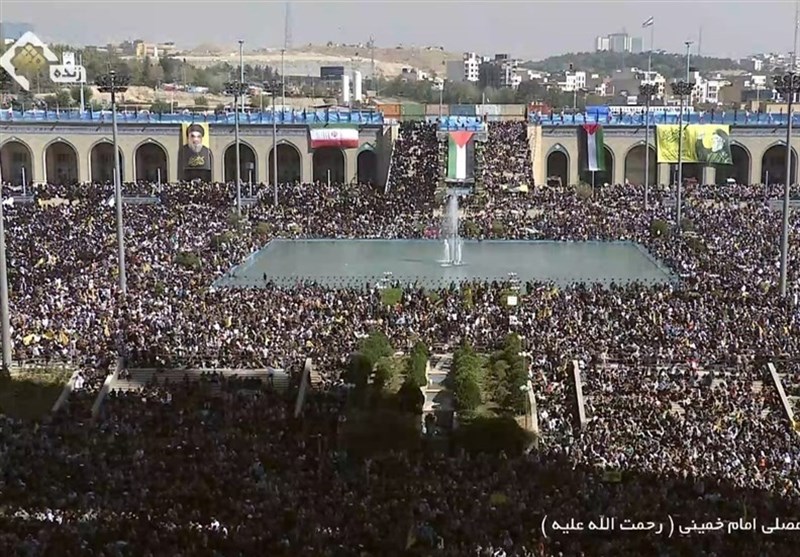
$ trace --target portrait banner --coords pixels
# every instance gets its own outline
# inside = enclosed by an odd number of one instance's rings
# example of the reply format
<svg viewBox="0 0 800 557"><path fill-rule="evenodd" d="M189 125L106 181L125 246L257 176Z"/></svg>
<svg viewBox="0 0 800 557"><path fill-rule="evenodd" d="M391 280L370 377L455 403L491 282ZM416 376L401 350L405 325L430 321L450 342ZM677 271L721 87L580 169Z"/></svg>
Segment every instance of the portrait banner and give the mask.
<svg viewBox="0 0 800 557"><path fill-rule="evenodd" d="M684 130L682 150L682 161L686 163L699 163L707 165L728 165L733 164L730 138L730 129L729 125L707 124L684 125ZM680 142L678 125L659 125L656 127L658 163L678 163L678 149Z"/></svg>
<svg viewBox="0 0 800 557"><path fill-rule="evenodd" d="M733 165L731 150L730 129L729 125L707 124L689 125L689 135L693 143L696 155L698 161L708 165Z"/></svg>
<svg viewBox="0 0 800 557"><path fill-rule="evenodd" d="M207 123L193 123L189 124L182 124L182 132L181 163L185 170L211 170L211 154L209 146L209 127Z"/></svg>

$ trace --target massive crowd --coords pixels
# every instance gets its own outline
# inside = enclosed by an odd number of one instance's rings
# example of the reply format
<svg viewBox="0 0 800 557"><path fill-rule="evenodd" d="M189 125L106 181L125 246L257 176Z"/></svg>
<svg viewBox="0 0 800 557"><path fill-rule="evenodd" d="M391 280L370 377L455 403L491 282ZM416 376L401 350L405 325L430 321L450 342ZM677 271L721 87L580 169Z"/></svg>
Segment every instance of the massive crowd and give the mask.
<svg viewBox="0 0 800 557"><path fill-rule="evenodd" d="M127 366L282 367L292 370L309 355L332 385L359 338L377 326L401 349L420 337L430 345L455 345L463 339L484 347L498 346L510 328L524 335L540 419L541 449L524 457L393 455L364 466L353 464L335 449L341 403L335 391L311 395L302 420L294 419L284 398L267 390L256 394L225 383L222 396L200 383L111 395L97 424L89 423L85 409L76 403L37 426L0 417L0 553L26 555L400 555L408 538L431 539L439 555L717 554L790 555L794 548L785 536L706 534L668 539L632 534L627 537L540 535L543 516L565 519L604 514L637 520L690 520L796 518L800 510L800 448L760 367L767 358L795 361L800 353L798 218L793 220L789 303L776 296L780 213L770 209L763 185L737 186L721 196L716 188L698 186L687 189L684 236L662 234L652 223L672 219L670 188L650 192L651 206L645 209L640 186L608 186L588 200L576 188L532 188L529 193L507 193L529 176L527 144L514 124L490 127L484 197L464 207L463 234L483 238L637 241L681 277L680 284L556 285L527 281L512 324L504 300L507 284L472 284L470 303L456 289L440 289L436 295L406 284L400 304L385 306L374 286L333 288L302 281L289 290L265 281L258 289L210 288L215 279L274 237L419 238L438 228L441 217L434 198L441 161L434 127L415 123L401 128L386 193L361 185L282 184L278 207L266 195L240 220L232 214L233 189L225 184L134 186L128 191L159 196L158 203L125 206L129 295L120 299L116 284L115 222L107 185L38 186L35 204L15 204L6 209L15 359L71 359L84 367L87 393L94 394L119 353ZM576 426L563 364L572 359L581 362L588 418L582 429Z"/></svg>

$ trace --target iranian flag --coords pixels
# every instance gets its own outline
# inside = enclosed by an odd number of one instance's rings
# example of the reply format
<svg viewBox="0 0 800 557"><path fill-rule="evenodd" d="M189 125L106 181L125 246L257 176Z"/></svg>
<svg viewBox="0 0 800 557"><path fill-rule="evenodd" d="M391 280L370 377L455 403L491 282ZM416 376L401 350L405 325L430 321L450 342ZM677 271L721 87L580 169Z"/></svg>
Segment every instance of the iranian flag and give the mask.
<svg viewBox="0 0 800 557"><path fill-rule="evenodd" d="M448 165L447 178L451 180L466 180L473 177L474 159L473 137L474 133L469 131L458 131L454 132L450 132L448 140L449 147L448 152Z"/></svg>
<svg viewBox="0 0 800 557"><path fill-rule="evenodd" d="M314 149L327 147L348 148L357 148L359 145L359 132L357 128L338 128L325 127L321 128L311 128L310 132L311 148Z"/></svg>
<svg viewBox="0 0 800 557"><path fill-rule="evenodd" d="M589 124L581 126L585 134L586 156L586 170L600 172L605 171L605 155L603 133L602 125L597 124Z"/></svg>

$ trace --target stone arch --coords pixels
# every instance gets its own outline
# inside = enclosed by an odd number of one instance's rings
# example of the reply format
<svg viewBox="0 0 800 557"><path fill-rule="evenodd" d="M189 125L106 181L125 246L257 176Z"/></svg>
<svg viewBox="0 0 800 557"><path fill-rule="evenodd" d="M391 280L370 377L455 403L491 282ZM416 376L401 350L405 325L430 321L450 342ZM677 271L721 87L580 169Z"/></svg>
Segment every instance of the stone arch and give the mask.
<svg viewBox="0 0 800 557"><path fill-rule="evenodd" d="M762 172L761 183L780 184L785 183L786 165L786 146L785 142L777 142L767 148L762 155ZM796 183L797 171L797 151L792 147L790 180L792 184Z"/></svg>
<svg viewBox="0 0 800 557"><path fill-rule="evenodd" d="M682 162L682 179L685 183L686 180L695 180L699 183L703 183L703 174L704 166L702 163L686 162ZM671 184L677 184L678 167L677 163L671 163L670 167Z"/></svg>
<svg viewBox="0 0 800 557"><path fill-rule="evenodd" d="M168 159L169 155L167 149L160 143L151 139L147 139L136 146L134 151L135 171L135 177L136 181L157 182L160 174L160 179L162 183L169 182L168 170L169 166Z"/></svg>
<svg viewBox="0 0 800 557"><path fill-rule="evenodd" d="M374 185L377 181L377 156L371 145L368 145L363 147L357 156L357 179L360 184L369 184Z"/></svg>
<svg viewBox="0 0 800 557"><path fill-rule="evenodd" d="M258 171L257 162L256 151L249 143L240 140L240 176L243 183L248 183L251 177L250 175L252 170L252 181L257 182L258 180L257 169ZM224 182L236 182L236 144L234 141L224 149L223 166Z"/></svg>
<svg viewBox="0 0 800 557"><path fill-rule="evenodd" d="M312 155L313 181L327 182L329 174L331 183L336 183L341 184L345 182L345 155L343 150L337 147L324 147L314 150Z"/></svg>
<svg viewBox="0 0 800 557"><path fill-rule="evenodd" d="M293 183L302 181L302 155L300 149L290 141L281 141L269 152L268 159L269 166L267 173L270 179L270 183L274 183L274 154L277 150L278 172L278 179L279 183Z"/></svg>
<svg viewBox="0 0 800 557"><path fill-rule="evenodd" d="M0 144L0 168L2 171L1 181L17 186L23 185L27 187L34 181L33 170L33 152L29 145L23 141L15 138L11 138Z"/></svg>
<svg viewBox="0 0 800 557"><path fill-rule="evenodd" d="M604 145L605 170L595 172L594 183L599 186L605 183L613 183L614 174L615 156L613 151L608 145ZM592 184L592 172L583 169L580 173L580 180L588 184ZM585 168L588 166L584 160L580 168ZM585 153L582 157L586 157Z"/></svg>
<svg viewBox="0 0 800 557"><path fill-rule="evenodd" d="M89 149L90 175L90 180L95 183L113 182L114 178L114 168L113 143L107 139L102 139L95 142ZM124 182L124 156L122 150L119 148L119 157L120 181Z"/></svg>
<svg viewBox="0 0 800 557"><path fill-rule="evenodd" d="M569 185L569 175L570 159L569 152L562 145L558 144L552 147L548 152L546 159L546 176L548 181L552 178L558 177L563 185Z"/></svg>
<svg viewBox="0 0 800 557"><path fill-rule="evenodd" d="M752 156L748 148L739 142L731 141L731 146L732 165L716 165L716 184L721 185L726 184L729 178L733 178L738 184L750 184L750 171L752 163Z"/></svg>
<svg viewBox="0 0 800 557"><path fill-rule="evenodd" d="M56 138L48 143L44 148L46 182L57 185L69 185L78 182L79 178L79 160L78 151L72 143L62 138Z"/></svg>
<svg viewBox="0 0 800 557"><path fill-rule="evenodd" d="M656 184L658 179L657 153L655 147L651 144L647 147L643 141L632 146L626 153L624 159L624 178L629 182L635 184L643 184L645 181L645 153L649 153L649 180L646 181L651 185Z"/></svg>

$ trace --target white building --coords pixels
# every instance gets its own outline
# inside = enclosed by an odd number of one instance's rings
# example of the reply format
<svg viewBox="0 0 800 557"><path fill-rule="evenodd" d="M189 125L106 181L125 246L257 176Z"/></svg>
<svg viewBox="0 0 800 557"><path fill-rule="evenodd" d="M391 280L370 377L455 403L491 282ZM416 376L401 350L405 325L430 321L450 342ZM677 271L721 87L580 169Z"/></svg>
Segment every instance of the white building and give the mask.
<svg viewBox="0 0 800 557"><path fill-rule="evenodd" d="M559 84L562 90L566 92L573 92L578 90L585 89L587 76L586 77L586 72L582 71L565 72L565 81L560 83Z"/></svg>

